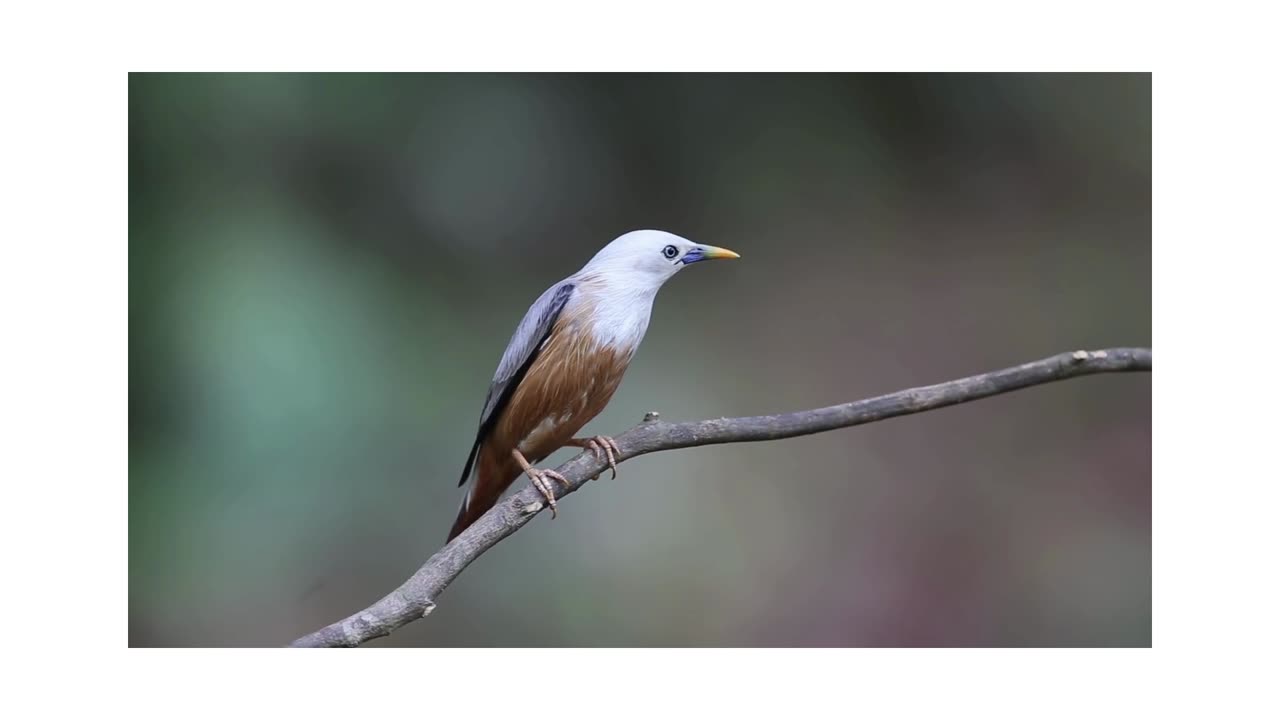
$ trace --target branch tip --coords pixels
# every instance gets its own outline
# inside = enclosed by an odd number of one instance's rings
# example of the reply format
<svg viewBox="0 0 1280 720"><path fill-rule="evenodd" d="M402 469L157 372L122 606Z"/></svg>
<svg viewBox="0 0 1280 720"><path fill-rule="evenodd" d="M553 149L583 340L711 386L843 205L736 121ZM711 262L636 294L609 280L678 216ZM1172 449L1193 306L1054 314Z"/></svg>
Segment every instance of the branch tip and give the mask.
<svg viewBox="0 0 1280 720"><path fill-rule="evenodd" d="M829 431L964 403L1037 385L1097 373L1128 372L1151 372L1151 349L1133 347L1071 351L1065 363L1061 354L1013 367L828 407L766 416L729 418L711 422L663 423L640 432L640 424L617 438L627 451L619 462L639 454L710 444L769 441ZM392 607L377 604L292 642L293 647L356 646L377 637L388 635L403 625L426 616L436 608L435 598L472 562L498 542L516 532L548 504L539 499L526 503L517 493L510 502L515 513L500 510L500 503L480 518L463 534L469 538L464 544L459 537L438 551L396 592L401 600ZM567 470L573 459L560 467L573 487L581 487L589 477L585 469ZM654 410L645 414L641 423L656 423L660 414Z"/></svg>

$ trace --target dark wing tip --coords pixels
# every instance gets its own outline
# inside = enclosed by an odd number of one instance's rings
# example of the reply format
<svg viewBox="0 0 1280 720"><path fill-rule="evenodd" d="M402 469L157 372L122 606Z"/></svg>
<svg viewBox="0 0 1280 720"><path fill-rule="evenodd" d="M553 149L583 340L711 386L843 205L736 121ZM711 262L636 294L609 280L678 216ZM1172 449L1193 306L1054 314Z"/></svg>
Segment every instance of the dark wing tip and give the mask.
<svg viewBox="0 0 1280 720"><path fill-rule="evenodd" d="M462 487L467 481L472 471L482 440L479 435L474 443L467 460L459 482L457 487Z"/></svg>

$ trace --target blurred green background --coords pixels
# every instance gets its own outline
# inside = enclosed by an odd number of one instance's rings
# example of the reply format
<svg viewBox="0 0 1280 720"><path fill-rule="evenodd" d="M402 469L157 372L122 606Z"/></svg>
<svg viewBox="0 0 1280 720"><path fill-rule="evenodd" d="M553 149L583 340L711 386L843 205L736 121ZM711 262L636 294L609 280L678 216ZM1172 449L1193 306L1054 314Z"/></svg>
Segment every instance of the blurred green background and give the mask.
<svg viewBox="0 0 1280 720"><path fill-rule="evenodd" d="M979 372L1078 348L1151 344L1151 88L1149 75L137 75L129 85L130 337L129 605L131 646L279 645L363 607L397 585L442 543L461 497L456 484L494 366L530 301L623 231L650 226L740 251L743 261L690 267L659 294L647 338L611 406L586 430L616 435L654 409L670 420L766 413L824 405ZM374 645L510 646L1149 645L1151 641L1151 388L1148 374L1088 377L870 426L781 442L701 448L647 456L625 463L618 481L594 483L481 558L442 597L435 613Z"/></svg>

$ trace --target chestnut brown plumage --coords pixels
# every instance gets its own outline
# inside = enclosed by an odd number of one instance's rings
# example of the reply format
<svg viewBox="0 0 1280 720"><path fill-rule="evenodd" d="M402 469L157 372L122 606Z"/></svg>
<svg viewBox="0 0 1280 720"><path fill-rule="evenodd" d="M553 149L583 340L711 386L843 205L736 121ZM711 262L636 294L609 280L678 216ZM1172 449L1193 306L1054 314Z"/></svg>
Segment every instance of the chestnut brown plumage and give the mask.
<svg viewBox="0 0 1280 720"><path fill-rule="evenodd" d="M640 230L623 235L605 247L577 273L545 291L530 308L511 339L489 389L478 430L459 485L465 484L475 469L475 478L448 536L451 541L490 508L522 472L526 472L555 512L555 496L548 480L561 480L554 472L533 467L557 449L567 446L589 447L612 460L612 442L608 437L574 438L575 434L602 410L614 394L647 329L652 303L660 286L685 265L705 259L736 258L738 254L716 247L696 244L672 234L653 230Z"/></svg>

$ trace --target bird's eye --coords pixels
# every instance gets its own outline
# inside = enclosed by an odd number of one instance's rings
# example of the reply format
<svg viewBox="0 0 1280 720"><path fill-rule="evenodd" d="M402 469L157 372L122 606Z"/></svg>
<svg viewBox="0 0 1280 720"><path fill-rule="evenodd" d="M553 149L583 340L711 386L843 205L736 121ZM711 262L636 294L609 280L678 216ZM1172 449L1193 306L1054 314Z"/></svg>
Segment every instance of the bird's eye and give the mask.
<svg viewBox="0 0 1280 720"><path fill-rule="evenodd" d="M664 247L662 252L665 258L669 259L673 259L677 256L678 252L677 248L673 245L668 245Z"/></svg>

